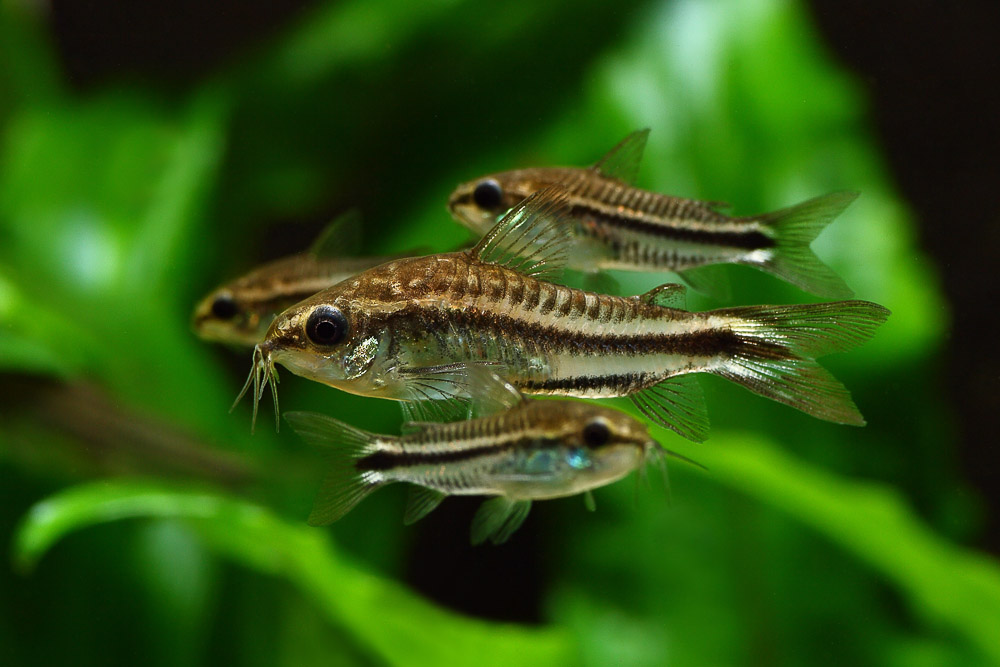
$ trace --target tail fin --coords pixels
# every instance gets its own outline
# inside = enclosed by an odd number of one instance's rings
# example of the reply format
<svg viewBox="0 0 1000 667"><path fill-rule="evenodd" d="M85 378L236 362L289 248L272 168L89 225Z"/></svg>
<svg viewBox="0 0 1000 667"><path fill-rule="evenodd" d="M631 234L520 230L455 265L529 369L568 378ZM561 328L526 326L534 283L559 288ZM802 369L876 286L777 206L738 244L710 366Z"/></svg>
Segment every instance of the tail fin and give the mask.
<svg viewBox="0 0 1000 667"><path fill-rule="evenodd" d="M376 440L380 437L326 416L307 412L290 412L285 414L285 418L294 430L305 440L311 444L325 448L330 452L330 468L317 495L308 523L315 526L328 524L337 521L365 497L384 483L379 480L371 478L371 474L358 469L356 465L358 460L377 451Z"/></svg>
<svg viewBox="0 0 1000 667"><path fill-rule="evenodd" d="M711 311L718 315L733 317L736 321L729 327L744 343L715 373L740 384L754 392L800 410L818 418L839 423L862 426L865 422L845 387L814 360L818 357L850 349L867 342L891 313L881 305L862 301L843 301L829 303L805 305L740 307Z"/></svg>
<svg viewBox="0 0 1000 667"><path fill-rule="evenodd" d="M853 292L846 283L817 257L810 248L810 244L829 223L843 212L858 196L858 192L834 192L779 211L759 216L759 220L770 228L775 244L771 258L759 266L764 270L795 285L808 292L821 296L833 298L846 298L852 296Z"/></svg>

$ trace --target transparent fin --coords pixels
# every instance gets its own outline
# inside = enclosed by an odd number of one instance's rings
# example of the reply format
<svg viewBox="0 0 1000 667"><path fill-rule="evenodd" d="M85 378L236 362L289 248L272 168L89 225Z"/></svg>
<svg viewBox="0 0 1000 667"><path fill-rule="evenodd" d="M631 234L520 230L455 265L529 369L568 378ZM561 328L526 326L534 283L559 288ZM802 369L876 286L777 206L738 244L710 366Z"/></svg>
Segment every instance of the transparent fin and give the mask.
<svg viewBox="0 0 1000 667"><path fill-rule="evenodd" d="M702 294L721 301L729 300L731 296L731 287L728 275L724 267L716 265L706 265L680 271L678 275L693 289Z"/></svg>
<svg viewBox="0 0 1000 667"><path fill-rule="evenodd" d="M400 372L408 395L401 405L405 421L446 422L471 418L472 412L472 403L469 386L469 366L465 364L452 364L411 369Z"/></svg>
<svg viewBox="0 0 1000 667"><path fill-rule="evenodd" d="M506 267L519 272L539 278L548 278L562 271L565 266L570 235L565 232L569 229L567 196L565 190L558 186L551 186L536 192L509 211L472 249L472 254L483 262Z"/></svg>
<svg viewBox="0 0 1000 667"><path fill-rule="evenodd" d="M835 192L830 194L812 199L795 206L761 216L760 220L770 228L776 245L769 260L758 266L762 269L808 292L821 296L833 298L848 298L854 293L841 278L812 252L810 244L829 223L838 216L860 195L856 192Z"/></svg>
<svg viewBox="0 0 1000 667"><path fill-rule="evenodd" d="M445 422L489 415L511 408L524 400L519 391L497 374L503 372L503 365L491 363L474 363L470 364L454 364L414 369L402 372L410 399L401 403L405 420L411 422Z"/></svg>
<svg viewBox="0 0 1000 667"><path fill-rule="evenodd" d="M629 397L642 414L655 423L676 432L680 435L696 442L701 442L706 439L709 428L709 419L701 388L694 376L679 376L667 380L633 395Z"/></svg>
<svg viewBox="0 0 1000 667"><path fill-rule="evenodd" d="M452 422L461 421L472 418L472 406L468 401L462 400L447 401L443 400L413 399L399 402L402 414L403 421L407 428L416 428L423 424Z"/></svg>
<svg viewBox="0 0 1000 667"><path fill-rule="evenodd" d="M865 424L847 389L827 371L817 364L814 359L831 353L849 350L868 341L889 315L889 310L876 304L862 301L845 301L810 305L738 307L711 312L739 318L729 327L732 331L749 340L768 344L756 346L761 352L755 356L753 346L746 346L750 351L734 355L715 373L740 384L754 392L800 410L818 418L838 423L861 426Z"/></svg>
<svg viewBox="0 0 1000 667"><path fill-rule="evenodd" d="M481 544L488 539L494 544L503 544L520 527L526 518L531 508L531 500L515 501L501 496L487 500L480 507L473 519L471 530L471 542L475 545Z"/></svg>
<svg viewBox="0 0 1000 667"><path fill-rule="evenodd" d="M440 491L421 486L411 485L408 494L407 502L403 520L405 525L410 525L421 519L432 511L442 502L446 495Z"/></svg>
<svg viewBox="0 0 1000 667"><path fill-rule="evenodd" d="M504 370L503 366L495 365L476 364L468 366L468 385L469 393L473 406L473 414L477 417L487 416L508 410L524 402L526 398L510 383L501 377L500 373Z"/></svg>
<svg viewBox="0 0 1000 667"><path fill-rule="evenodd" d="M639 301L652 305L675 309L686 309L686 300L687 288L683 285L668 283L657 287L643 294L636 297Z"/></svg>
<svg viewBox="0 0 1000 667"><path fill-rule="evenodd" d="M365 497L381 485L366 478L363 472L356 470L355 461L377 451L376 440L381 437L364 431L324 415L306 412L291 412L285 414L285 418L294 430L310 444L326 448L329 453L329 470L316 497L312 511L308 519L310 525L324 525L337 521Z"/></svg>
<svg viewBox="0 0 1000 667"><path fill-rule="evenodd" d="M649 128L644 128L630 134L601 158L598 162L593 165L592 169L609 178L616 179L626 184L631 184L635 182L650 130Z"/></svg>
<svg viewBox="0 0 1000 667"><path fill-rule="evenodd" d="M588 511L592 512L596 511L596 502L592 491L588 490L583 493L585 507Z"/></svg>
<svg viewBox="0 0 1000 667"><path fill-rule="evenodd" d="M325 227L310 247L309 253L318 258L352 257L360 254L362 242L362 216L358 209L352 208L338 216Z"/></svg>

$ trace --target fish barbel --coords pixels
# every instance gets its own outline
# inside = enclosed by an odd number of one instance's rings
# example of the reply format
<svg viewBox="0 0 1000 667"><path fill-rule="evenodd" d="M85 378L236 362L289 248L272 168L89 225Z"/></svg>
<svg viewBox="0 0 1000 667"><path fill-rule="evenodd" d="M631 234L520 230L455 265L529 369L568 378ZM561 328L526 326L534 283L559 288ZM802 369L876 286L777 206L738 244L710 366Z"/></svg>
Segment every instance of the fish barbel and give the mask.
<svg viewBox="0 0 1000 667"><path fill-rule="evenodd" d="M517 206L470 251L396 260L368 270L306 299L278 316L255 351L253 368L244 390L253 382L257 400L263 392L262 378L274 382L276 363L299 375L356 394L413 402L469 398L463 372L468 365L489 365L523 393L594 398L628 396L647 417L692 439L703 440L709 423L698 385L689 374L710 373L732 380L754 392L829 421L858 425L865 423L845 387L814 361L819 356L848 349L867 341L890 313L875 303L852 301L806 305L738 307L691 313L677 307L684 288L669 284L638 297L618 297L593 293L547 282L540 278L558 266L568 241L558 220L566 204L566 194L557 188L540 191Z"/></svg>
<svg viewBox="0 0 1000 667"><path fill-rule="evenodd" d="M528 168L492 174L457 186L447 205L454 218L478 234L484 234L495 225L498 217L533 193L554 184L567 189L570 209L564 230L574 238L574 246L569 250L568 267L586 272L608 269L635 271L674 271L697 290L717 294L725 290L725 276L713 273L709 265L730 263L752 266L787 281L810 293L842 299L853 295L849 287L809 249L810 242L858 196L856 192L834 192L776 212L759 215L732 217L721 212L727 205L659 194L633 187L649 129L634 132L590 168Z"/></svg>
<svg viewBox="0 0 1000 667"><path fill-rule="evenodd" d="M330 453L330 468L309 518L309 524L322 525L338 520L371 492L390 483L407 482L413 485L404 520L408 525L428 514L448 495L498 496L484 504L473 523L473 543L489 538L496 543L504 542L526 517L532 501L580 494L613 482L640 468L652 457L662 462L665 451L649 434L645 425L623 412L592 404L572 401L544 401L525 399L512 387L492 375L492 383L472 382L474 393L491 392L493 402L501 401L498 412L471 420L452 423L418 423L402 436L372 434L318 413L290 412L284 417L300 435L312 444L324 446Z"/></svg>
<svg viewBox="0 0 1000 667"><path fill-rule="evenodd" d="M310 251L273 261L215 289L197 304L192 317L192 328L200 338L210 341L239 345L252 346L261 341L275 316L290 306L321 290L353 276L364 270L399 257L351 257L361 239L351 238L358 233L355 226L359 224L355 213L351 212L338 218L326 228Z"/></svg>

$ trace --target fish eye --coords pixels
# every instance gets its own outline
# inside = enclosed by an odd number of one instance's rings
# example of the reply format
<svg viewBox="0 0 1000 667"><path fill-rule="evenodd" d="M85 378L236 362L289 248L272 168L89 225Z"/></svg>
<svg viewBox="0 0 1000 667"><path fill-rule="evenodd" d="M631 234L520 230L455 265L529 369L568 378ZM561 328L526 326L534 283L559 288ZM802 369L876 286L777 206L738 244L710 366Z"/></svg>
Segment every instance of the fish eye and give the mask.
<svg viewBox="0 0 1000 667"><path fill-rule="evenodd" d="M212 302L211 311L214 316L222 320L229 320L236 316L238 309L236 304L232 297L224 295L220 295Z"/></svg>
<svg viewBox="0 0 1000 667"><path fill-rule="evenodd" d="M590 448L596 448L605 445L610 440L611 434L607 424L602 420L593 420L584 427L582 435L584 444Z"/></svg>
<svg viewBox="0 0 1000 667"><path fill-rule="evenodd" d="M341 311L331 306L320 306L312 311L306 323L305 332L310 341L320 346L332 346L345 339L348 329L347 319Z"/></svg>
<svg viewBox="0 0 1000 667"><path fill-rule="evenodd" d="M503 197L503 192L499 183L495 180L491 179L487 179L477 184L472 195L475 204L481 208L492 211L500 208Z"/></svg>

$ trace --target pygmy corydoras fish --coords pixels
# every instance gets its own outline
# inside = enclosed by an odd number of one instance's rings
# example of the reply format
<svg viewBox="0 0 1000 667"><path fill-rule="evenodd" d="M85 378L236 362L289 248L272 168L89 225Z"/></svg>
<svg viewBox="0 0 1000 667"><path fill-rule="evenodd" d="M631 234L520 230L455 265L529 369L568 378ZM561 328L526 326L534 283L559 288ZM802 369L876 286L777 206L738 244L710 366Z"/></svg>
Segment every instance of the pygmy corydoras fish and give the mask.
<svg viewBox="0 0 1000 667"><path fill-rule="evenodd" d="M353 211L332 222L309 251L270 262L214 290L198 303L192 317L192 328L198 336L206 340L237 345L253 346L261 341L275 316L290 306L317 292L367 269L396 257L351 257L359 243L359 221Z"/></svg>
<svg viewBox="0 0 1000 667"><path fill-rule="evenodd" d="M412 402L469 397L460 372L462 366L488 364L523 393L594 398L628 396L647 417L692 439L703 440L709 423L698 386L689 373L709 373L727 378L759 394L830 421L861 426L864 422L845 387L814 361L818 356L849 349L867 341L888 315L886 308L865 301L849 301L807 305L737 307L693 313L677 308L683 288L669 284L638 297L617 297L583 291L541 280L546 271L558 266L568 240L561 231L566 202L565 192L555 188L539 191L517 206L470 251L396 260L366 271L306 299L277 317L256 352L245 390L253 383L256 401L263 395L263 377L274 387L276 362L297 374L352 393Z"/></svg>
<svg viewBox="0 0 1000 667"><path fill-rule="evenodd" d="M576 240L568 255L568 267L586 272L605 269L678 272L693 288L710 293L725 292L725 276L714 272L710 265L730 263L755 267L785 280L806 291L825 297L846 298L853 294L844 281L818 259L809 246L816 236L858 196L853 192L834 192L785 209L761 215L732 217L720 211L728 205L664 195L632 187L649 131L645 128L630 135L590 168L528 168L497 173L458 185L447 206L455 219L479 234L485 234L505 212L536 191L557 183L567 190L570 210L564 229Z"/></svg>
<svg viewBox="0 0 1000 667"><path fill-rule="evenodd" d="M410 426L409 432L399 437L369 433L329 417L313 413L293 412L284 416L294 429L310 443L327 447L331 458L329 470L308 521L315 526L337 521L373 490L394 482L414 484L404 519L408 525L430 512L448 495L474 495L497 496L483 505L473 522L472 539L475 544L488 539L500 544L524 521L533 500L556 498L583 493L615 481L642 467L653 455L662 463L665 451L651 437L643 424L624 413L597 405L572 401L544 401L523 399L508 384L510 400L496 413L470 420L444 424L424 422Z"/></svg>

